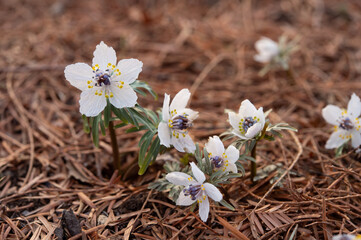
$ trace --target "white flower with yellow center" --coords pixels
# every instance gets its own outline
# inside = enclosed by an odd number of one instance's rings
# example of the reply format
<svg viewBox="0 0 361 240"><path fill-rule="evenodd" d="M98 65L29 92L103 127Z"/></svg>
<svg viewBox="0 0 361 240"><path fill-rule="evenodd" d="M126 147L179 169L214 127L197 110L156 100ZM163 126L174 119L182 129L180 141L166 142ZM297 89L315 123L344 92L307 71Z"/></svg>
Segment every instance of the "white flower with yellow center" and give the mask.
<svg viewBox="0 0 361 240"><path fill-rule="evenodd" d="M343 234L341 235L337 235L332 237L332 240L361 240L361 235L356 235L358 236L347 234Z"/></svg>
<svg viewBox="0 0 361 240"><path fill-rule="evenodd" d="M359 147L361 144L361 138L360 131L361 126L360 122L359 117L361 113L361 102L359 97L355 94L353 94L348 104L347 110L341 109L337 106L333 105L329 105L322 109L322 115L325 120L330 124L334 125L334 131L331 135L327 142L325 148L330 149L337 148L341 146L346 142L351 139L352 147L355 148Z"/></svg>
<svg viewBox="0 0 361 240"><path fill-rule="evenodd" d="M263 108L262 107L257 110L253 104L247 99L242 102L238 114L233 112L229 112L229 122L233 128L232 132L239 137L246 140L251 139L255 137L262 131L265 124L265 116L263 112Z"/></svg>
<svg viewBox="0 0 361 240"><path fill-rule="evenodd" d="M223 171L227 171L235 173L237 173L237 167L235 163L239 158L239 152L234 146L230 146L225 150L224 146L222 142L218 136L213 136L215 137L210 137L208 141L205 145L206 151L208 152L209 158L215 170L216 169L220 169Z"/></svg>
<svg viewBox="0 0 361 240"><path fill-rule="evenodd" d="M172 144L179 152L184 152L186 151L192 153L194 152L196 148L194 143L191 138L188 134L188 130L192 125L193 120L198 117L198 112L192 110L186 107L187 104L190 97L190 93L188 89L183 89L177 93L170 105L170 97L167 93L165 95L162 112L162 121L158 127L158 134L161 144L169 148Z"/></svg>
<svg viewBox="0 0 361 240"><path fill-rule="evenodd" d="M116 63L116 54L113 48L107 46L103 41L98 46L97 44L92 63L92 67L84 63L78 63L69 65L64 69L65 77L70 83L72 85L82 91L80 98L80 113L90 117L96 116L104 109L107 104L107 99L109 99L110 103L117 108L134 107L137 101L137 96L135 92L129 84L133 83L137 79L139 74L142 70L143 63L136 59L123 59Z"/></svg>
<svg viewBox="0 0 361 240"><path fill-rule="evenodd" d="M199 214L202 221L206 222L208 218L209 212L210 207L208 197L212 198L213 200L218 202L222 200L222 195L220 191L212 184L208 183L204 183L206 179L204 174L193 162L190 163L192 171L194 178L187 174L182 172L172 172L166 175L166 179L170 182L176 185L180 185L185 187L179 196L176 202L177 205L188 206L192 204L197 201L199 205Z"/></svg>
<svg viewBox="0 0 361 240"><path fill-rule="evenodd" d="M258 52L258 54L254 56L255 61L257 61L263 63L267 63L272 61L280 52L280 50L277 42L274 41L269 38L265 37L263 37L255 43L255 47Z"/></svg>

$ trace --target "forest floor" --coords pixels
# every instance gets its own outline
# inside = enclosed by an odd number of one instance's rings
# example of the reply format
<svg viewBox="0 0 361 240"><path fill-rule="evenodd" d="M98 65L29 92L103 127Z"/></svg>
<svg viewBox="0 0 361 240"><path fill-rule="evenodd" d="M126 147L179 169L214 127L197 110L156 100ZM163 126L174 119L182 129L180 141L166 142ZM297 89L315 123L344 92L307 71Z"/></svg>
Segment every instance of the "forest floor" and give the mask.
<svg viewBox="0 0 361 240"><path fill-rule="evenodd" d="M334 0L230 1L205 0L201 1L72 1L68 0L50 1L37 0L29 1L2 1L0 12L0 139L0 239L62 239L120 239L286 239L325 240L338 233L361 233L361 158L351 149L347 149L342 156L336 158L334 150L326 150L324 146L333 128L322 119L321 110L329 103L345 108L352 93L361 94L361 5L359 0L341 1ZM209 220L204 223L186 207L178 207L162 193L147 189L150 183L161 176L163 161L180 159L182 154L174 150L160 157L143 176L133 175L137 172L138 142L142 133L125 134L125 129L117 129L120 152L125 154L127 163L133 163L127 180L116 177L112 164L112 154L109 136L101 137L99 149L94 147L90 135L83 132L78 102L80 93L64 79L64 67L77 61L90 64L95 46L102 40L116 50L118 58L137 58L145 63L139 79L147 82L159 95L158 101L149 97L138 97L142 106L156 110L162 107L164 92L173 95L183 88L189 88L192 93L190 107L200 113L191 132L193 139L203 145L211 135L219 135L230 127L224 109L237 110L244 99L248 99L258 107L273 110L270 116L271 123L286 122L300 130L296 133L285 132L284 137L273 142L261 142L258 148L258 166L260 171L267 166L280 166L255 183L250 182L249 167L245 165L246 175L225 186L229 202L236 206L236 212L212 203ZM291 39L299 37L299 51L292 55L290 63L294 76L294 82L284 71L272 71L262 78L257 74L263 66L252 59L255 54L254 44L262 35L277 40L282 34ZM281 184L274 186L277 178Z"/></svg>

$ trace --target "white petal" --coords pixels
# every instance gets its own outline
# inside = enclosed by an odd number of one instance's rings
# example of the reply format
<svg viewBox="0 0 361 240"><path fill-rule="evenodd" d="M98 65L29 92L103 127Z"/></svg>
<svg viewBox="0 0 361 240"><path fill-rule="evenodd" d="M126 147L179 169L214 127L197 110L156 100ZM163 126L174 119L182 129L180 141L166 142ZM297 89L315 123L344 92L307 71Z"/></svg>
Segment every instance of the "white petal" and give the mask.
<svg viewBox="0 0 361 240"><path fill-rule="evenodd" d="M256 118L257 117L261 120L259 121L262 125L262 129L265 123L265 116L263 111L263 107L261 107L257 110L256 114Z"/></svg>
<svg viewBox="0 0 361 240"><path fill-rule="evenodd" d="M104 71L108 68L108 63L112 64L110 65L115 65L116 63L116 55L115 51L112 47L108 47L103 41L101 43L97 45L93 55L94 55L93 59L92 64L94 67L97 63L98 64L100 69Z"/></svg>
<svg viewBox="0 0 361 240"><path fill-rule="evenodd" d="M226 149L225 154L227 156L227 160L231 163L235 163L239 158L239 150L235 147L231 145L232 146L230 146Z"/></svg>
<svg viewBox="0 0 361 240"><path fill-rule="evenodd" d="M210 209L208 197L206 195L205 199L201 198L199 202L199 215L202 221L205 222L207 221L209 213L209 207Z"/></svg>
<svg viewBox="0 0 361 240"><path fill-rule="evenodd" d="M198 182L198 183L202 184L205 180L205 176L204 174L197 166L194 162L192 162L190 163L193 175Z"/></svg>
<svg viewBox="0 0 361 240"><path fill-rule="evenodd" d="M239 137L239 138L247 140L247 139L251 139L246 137L238 131L234 130L233 132L232 130L232 133Z"/></svg>
<svg viewBox="0 0 361 240"><path fill-rule="evenodd" d="M95 94L95 93L97 89L93 88L88 90L81 93L79 102L80 106L80 113L85 115L89 117L93 117L99 115L100 112L103 111L107 103L104 94L102 96L96 95Z"/></svg>
<svg viewBox="0 0 361 240"><path fill-rule="evenodd" d="M279 48L277 43L269 38L265 37L263 37L255 43L255 47L258 52L263 55L276 56L279 52Z"/></svg>
<svg viewBox="0 0 361 240"><path fill-rule="evenodd" d="M172 136L171 139L171 143L177 151L181 152L185 152L186 151L182 142L179 138L177 139L176 137Z"/></svg>
<svg viewBox="0 0 361 240"><path fill-rule="evenodd" d="M186 108L179 110L177 108L177 113L180 114L187 114L187 118L192 121L193 121L198 117L199 113L199 112L193 110L188 108Z"/></svg>
<svg viewBox="0 0 361 240"><path fill-rule="evenodd" d="M262 124L261 123L257 123L255 124L247 130L247 133L245 135L246 137L251 138L255 137L263 128Z"/></svg>
<svg viewBox="0 0 361 240"><path fill-rule="evenodd" d="M213 136L215 137L209 137L209 139L207 143L206 142L205 147L208 153L210 153L214 156L222 156L222 155L224 152L225 151L224 146L222 142L218 136Z"/></svg>
<svg viewBox="0 0 361 240"><path fill-rule="evenodd" d="M170 116L169 115L169 110L170 96L167 94L165 94L163 105L162 113L162 117L164 122L168 122Z"/></svg>
<svg viewBox="0 0 361 240"><path fill-rule="evenodd" d="M228 114L229 118L229 121L231 125L236 132L239 132L239 123L241 118L240 115L233 112L229 112Z"/></svg>
<svg viewBox="0 0 361 240"><path fill-rule="evenodd" d="M170 172L172 173L168 173L165 178L170 182L176 185L187 186L188 186L191 184L197 184L197 182L189 175L185 173L181 172Z"/></svg>
<svg viewBox="0 0 361 240"><path fill-rule="evenodd" d="M186 152L190 153L194 153L196 149L196 147L193 141L189 135L187 134L183 139L183 143L185 147Z"/></svg>
<svg viewBox="0 0 361 240"><path fill-rule="evenodd" d="M338 121L337 121L342 115L342 110L338 107L334 105L327 105L326 107L322 109L322 115L326 122L327 122L333 125L339 125Z"/></svg>
<svg viewBox="0 0 361 240"><path fill-rule="evenodd" d="M179 138L173 137L171 138L171 142L174 147L180 152L185 152L185 151L190 153L194 153L194 152L196 148L194 143L191 138L187 133L185 136L185 137L181 134L180 133Z"/></svg>
<svg viewBox="0 0 361 240"><path fill-rule="evenodd" d="M351 137L352 143L352 147L355 148L359 147L361 144L361 136L360 132L359 132L355 130L352 133L352 139Z"/></svg>
<svg viewBox="0 0 361 240"><path fill-rule="evenodd" d="M242 101L241 105L239 109L239 115L242 117L252 117L257 115L257 110L255 106L247 99L243 101Z"/></svg>
<svg viewBox="0 0 361 240"><path fill-rule="evenodd" d="M342 136L346 136L344 135L349 134L347 131L343 130L339 130L334 132L333 132L327 142L325 148L327 149L331 149L340 147L343 144L348 140L346 137L342 138Z"/></svg>
<svg viewBox="0 0 361 240"><path fill-rule="evenodd" d="M110 103L116 107L116 108L133 107L136 105L137 101L137 96L134 90L128 84L124 84L122 89L121 87L121 89L118 87L113 83L110 87L110 89L114 96L109 98Z"/></svg>
<svg viewBox="0 0 361 240"><path fill-rule="evenodd" d="M64 71L65 77L70 83L73 86L83 91L87 90L87 81L91 80L94 75L92 68L88 65L84 63L75 63L77 64L72 64L67 66Z"/></svg>
<svg viewBox="0 0 361 240"><path fill-rule="evenodd" d="M229 162L228 165L227 167L226 165L226 171L233 172L233 173L237 173L238 171L236 164L234 163Z"/></svg>
<svg viewBox="0 0 361 240"><path fill-rule="evenodd" d="M361 102L359 97L354 93L353 93L350 100L348 104L348 106L347 110L348 114L349 115L353 116L355 118L359 117L361 113Z"/></svg>
<svg viewBox="0 0 361 240"><path fill-rule="evenodd" d="M176 202L177 205L184 206L188 206L194 203L197 200L192 200L191 196L185 196L183 191L181 191L179 196Z"/></svg>
<svg viewBox="0 0 361 240"><path fill-rule="evenodd" d="M137 79L139 75L142 70L143 63L140 61L136 59L123 59L118 62L116 69L120 69L119 70L121 74L116 78L114 79L117 81L122 81L129 84L133 83Z"/></svg>
<svg viewBox="0 0 361 240"><path fill-rule="evenodd" d="M267 63L271 61L272 57L269 55L264 55L258 54L254 56L254 60L261 63Z"/></svg>
<svg viewBox="0 0 361 240"><path fill-rule="evenodd" d="M354 235L347 234L343 234L341 235L337 235L332 237L332 240L354 240L356 236Z"/></svg>
<svg viewBox="0 0 361 240"><path fill-rule="evenodd" d="M172 101L171 105L170 106L170 111L174 110L174 109L178 110L179 109L184 109L186 106L190 97L190 93L188 89L182 89L182 90L178 92Z"/></svg>
<svg viewBox="0 0 361 240"><path fill-rule="evenodd" d="M161 122L160 121L158 128L158 136L160 140L160 144L166 146L168 148L170 147L171 141L171 133L170 128L169 128L167 123Z"/></svg>
<svg viewBox="0 0 361 240"><path fill-rule="evenodd" d="M204 185L205 191L207 195L213 199L213 200L218 202L222 200L222 198L223 198L221 193L213 184L207 183L202 184Z"/></svg>

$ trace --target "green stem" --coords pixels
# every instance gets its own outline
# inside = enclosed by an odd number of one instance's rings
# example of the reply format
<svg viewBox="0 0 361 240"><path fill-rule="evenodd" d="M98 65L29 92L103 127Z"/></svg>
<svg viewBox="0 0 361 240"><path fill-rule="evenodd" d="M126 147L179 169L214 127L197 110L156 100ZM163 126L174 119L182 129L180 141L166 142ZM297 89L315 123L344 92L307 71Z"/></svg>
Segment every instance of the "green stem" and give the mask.
<svg viewBox="0 0 361 240"><path fill-rule="evenodd" d="M112 121L110 121L109 124L109 131L111 139L111 143L113 155L113 164L114 168L118 170L118 174L122 174L123 172L121 168L121 163L120 159L118 146L117 139L115 133L114 125Z"/></svg>
<svg viewBox="0 0 361 240"><path fill-rule="evenodd" d="M251 178L252 182L253 180L256 175L257 171L256 156L256 150L257 142L258 142L257 140L251 152L252 159L253 157L255 161L251 161L250 167L251 173Z"/></svg>

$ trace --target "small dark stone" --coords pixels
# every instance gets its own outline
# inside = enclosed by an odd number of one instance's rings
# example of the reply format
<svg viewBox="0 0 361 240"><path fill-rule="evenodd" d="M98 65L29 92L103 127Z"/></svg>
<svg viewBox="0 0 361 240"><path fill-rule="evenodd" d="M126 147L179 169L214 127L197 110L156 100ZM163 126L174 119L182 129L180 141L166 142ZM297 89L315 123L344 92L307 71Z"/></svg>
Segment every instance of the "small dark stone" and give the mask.
<svg viewBox="0 0 361 240"><path fill-rule="evenodd" d="M54 233L58 240L62 240L65 239L64 232L63 228L56 228L54 232Z"/></svg>
<svg viewBox="0 0 361 240"><path fill-rule="evenodd" d="M68 211L64 211L63 215L63 219L65 220L66 229L67 228L71 236L77 235L78 234L82 232L79 220L76 217L72 210L71 209Z"/></svg>

